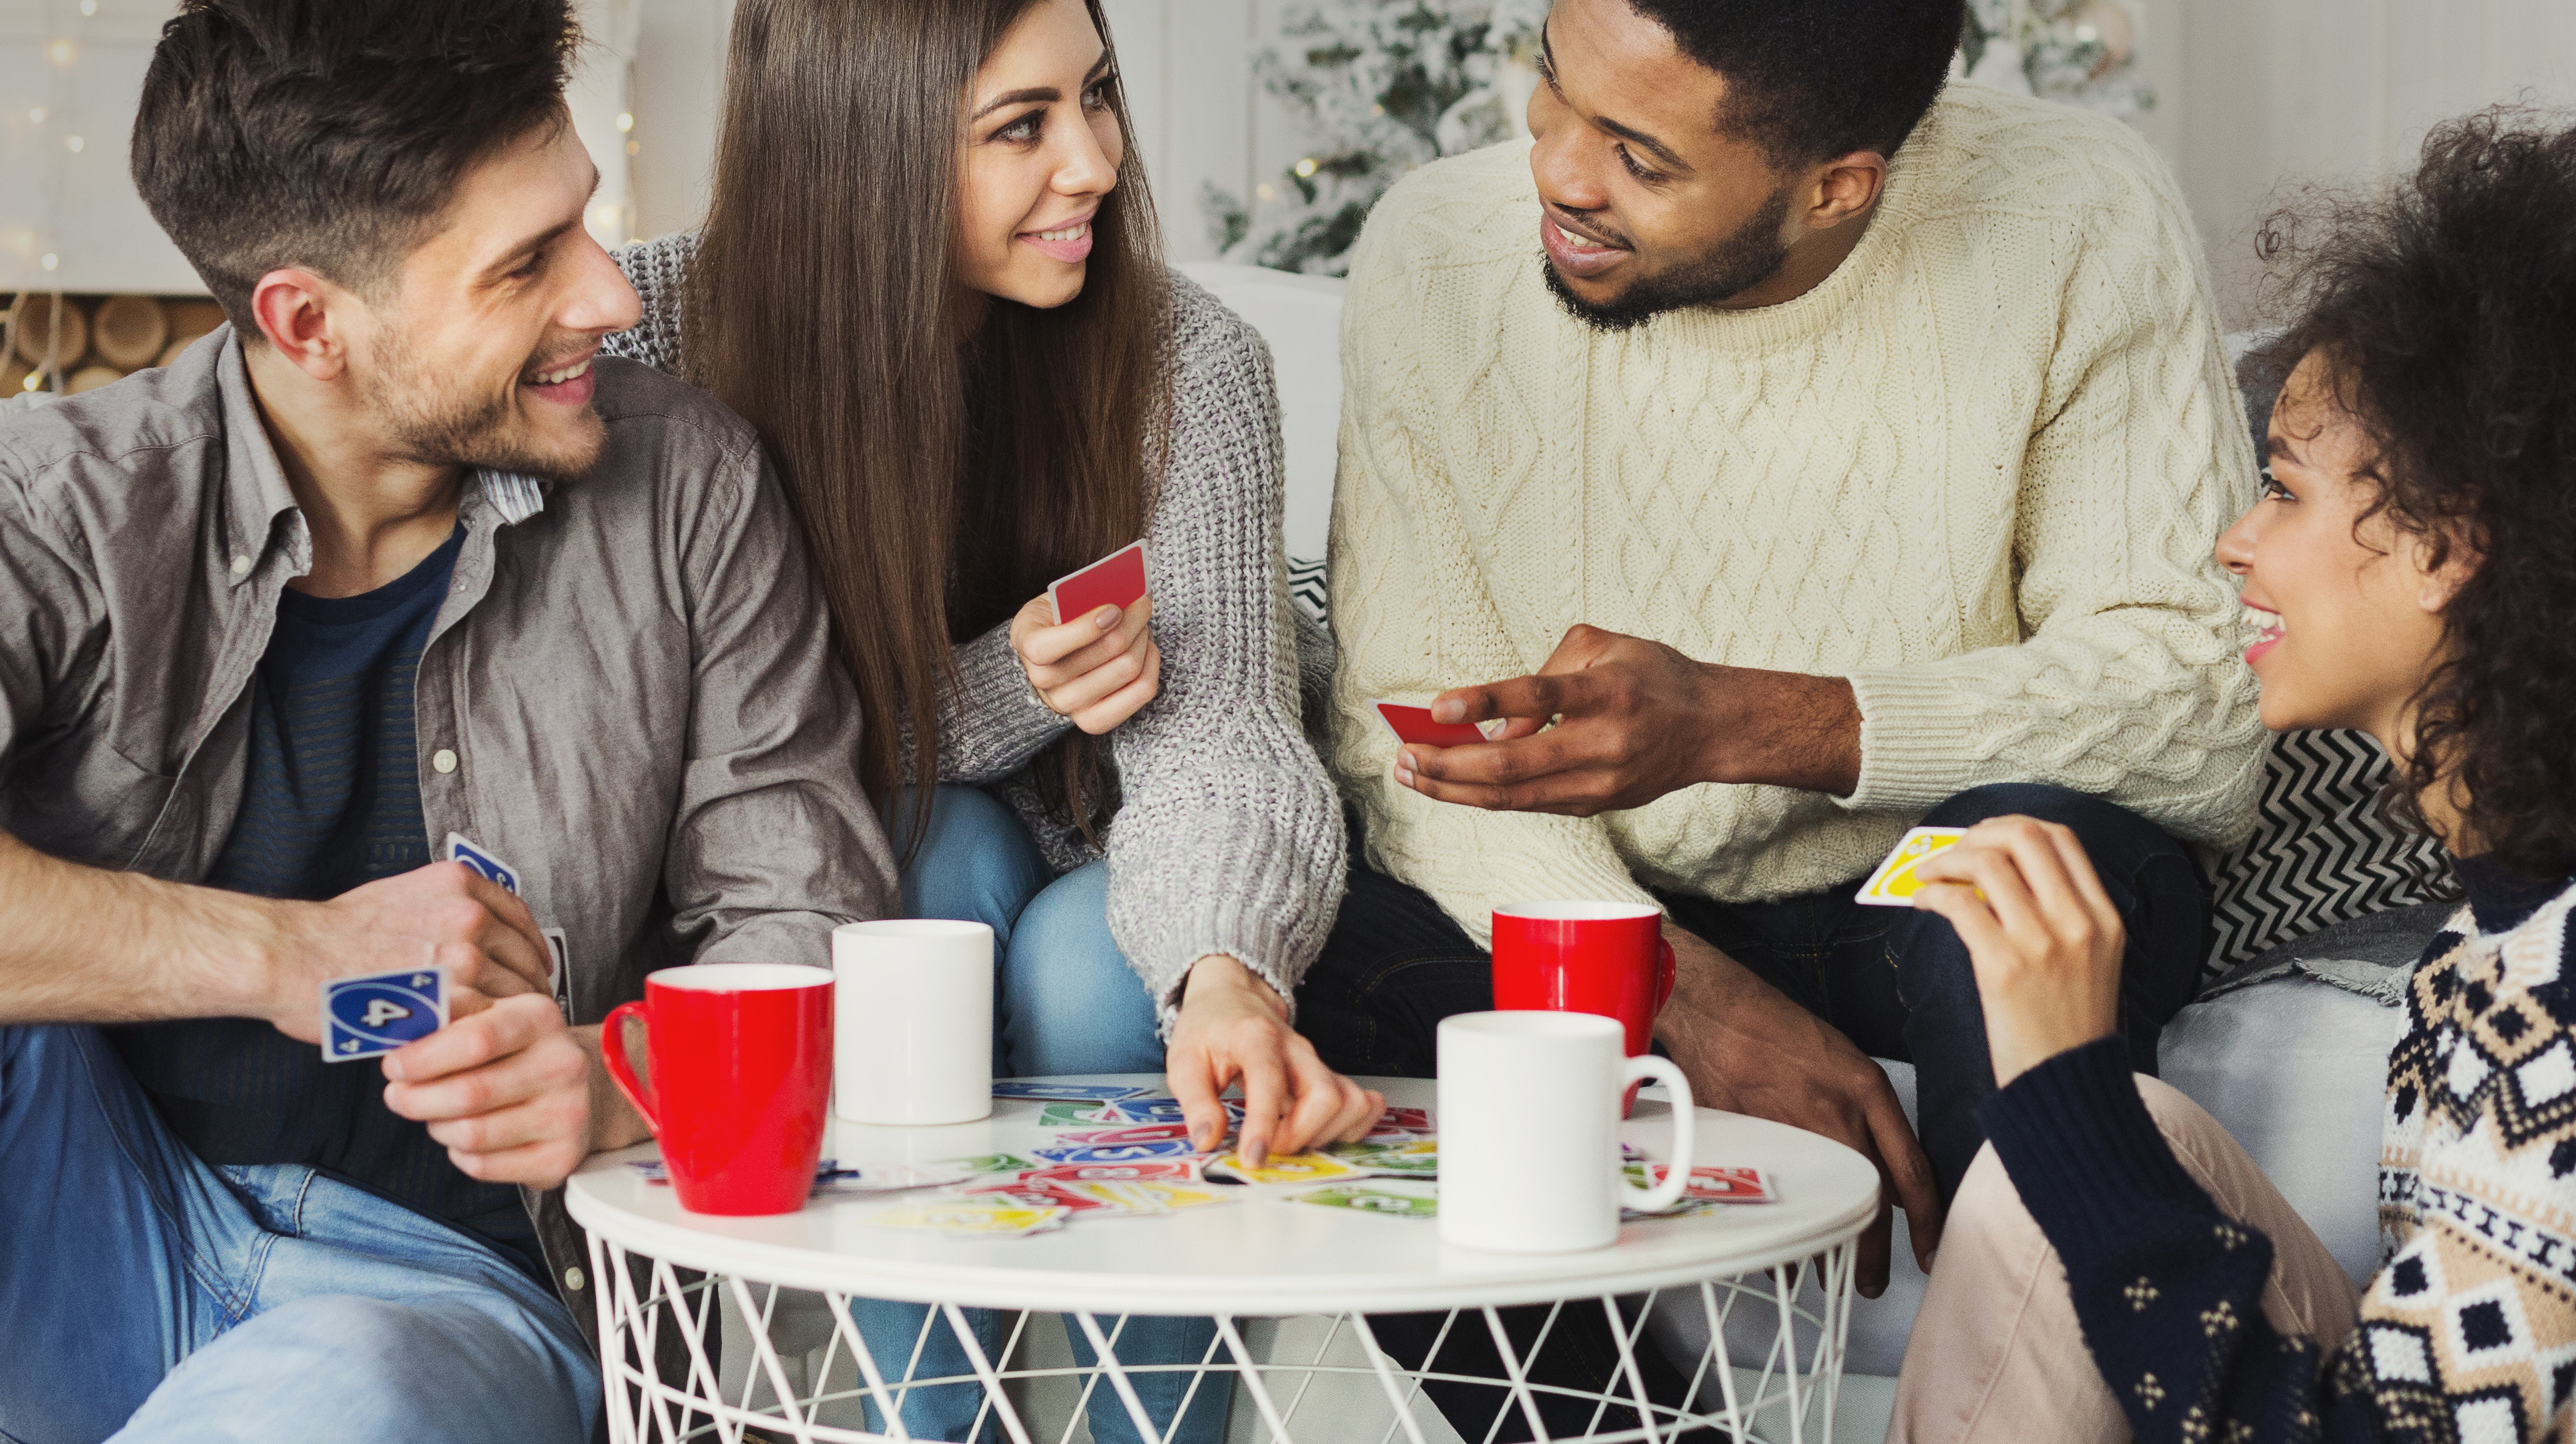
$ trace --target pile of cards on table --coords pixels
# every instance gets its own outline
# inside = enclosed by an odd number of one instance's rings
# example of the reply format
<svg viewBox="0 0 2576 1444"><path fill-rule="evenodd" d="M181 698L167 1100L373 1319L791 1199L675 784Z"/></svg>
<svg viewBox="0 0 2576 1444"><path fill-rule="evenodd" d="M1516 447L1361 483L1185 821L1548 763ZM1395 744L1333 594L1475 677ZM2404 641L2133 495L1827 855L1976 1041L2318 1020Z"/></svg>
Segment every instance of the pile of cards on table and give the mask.
<svg viewBox="0 0 2576 1444"><path fill-rule="evenodd" d="M828 1158L818 1165L815 1196L938 1189L873 1212L861 1220L869 1225L963 1237L1019 1237L1056 1230L1074 1219L1156 1216L1231 1202L1243 1195L1234 1185L1313 1185L1286 1195L1296 1203L1407 1218L1437 1216L1438 1142L1428 1110L1391 1106L1364 1139L1250 1165L1230 1150L1202 1151L1193 1146L1179 1101L1134 1086L1008 1082L996 1084L995 1097L1040 1104L1039 1125L1053 1132L1044 1144L1025 1149L932 1162L843 1166ZM1684 1200L1657 1217L1689 1216L1732 1204L1767 1203L1777 1195L1757 1168L1694 1167ZM1641 1187L1662 1179L1667 1167L1623 1144L1628 1176ZM630 1164L650 1182L668 1182L662 1164ZM1241 1104L1227 1100L1230 1125L1241 1124Z"/></svg>

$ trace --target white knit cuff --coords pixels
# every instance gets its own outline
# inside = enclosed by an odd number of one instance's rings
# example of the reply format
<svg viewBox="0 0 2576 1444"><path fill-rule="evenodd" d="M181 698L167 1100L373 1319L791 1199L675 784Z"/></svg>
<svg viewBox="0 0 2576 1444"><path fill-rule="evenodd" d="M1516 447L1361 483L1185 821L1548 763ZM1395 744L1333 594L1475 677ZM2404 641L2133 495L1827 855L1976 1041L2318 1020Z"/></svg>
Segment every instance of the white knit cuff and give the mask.
<svg viewBox="0 0 2576 1444"><path fill-rule="evenodd" d="M1861 768L1857 786L1837 803L1850 811L1920 813L1967 789L1983 755L1977 744L1981 709L1952 679L1906 667L1852 673L1848 676L1860 713Z"/></svg>

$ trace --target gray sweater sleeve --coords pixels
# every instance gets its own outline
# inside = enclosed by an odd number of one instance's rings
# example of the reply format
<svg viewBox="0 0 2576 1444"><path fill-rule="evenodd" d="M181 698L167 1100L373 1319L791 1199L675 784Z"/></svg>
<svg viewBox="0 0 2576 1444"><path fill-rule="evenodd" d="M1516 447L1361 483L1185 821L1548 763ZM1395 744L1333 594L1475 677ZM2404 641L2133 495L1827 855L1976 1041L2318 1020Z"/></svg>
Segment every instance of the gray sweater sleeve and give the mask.
<svg viewBox="0 0 2576 1444"><path fill-rule="evenodd" d="M1323 945L1344 886L1345 836L1336 795L1300 729L1297 650L1282 538L1284 486L1276 395L1269 352L1257 333L1195 284L1173 276L1173 434L1147 542L1154 634L1163 654L1161 694L1111 735L1124 801L1108 835L1108 918L1113 936L1158 1003L1167 1035L1189 965L1212 952L1233 955L1288 999Z"/></svg>

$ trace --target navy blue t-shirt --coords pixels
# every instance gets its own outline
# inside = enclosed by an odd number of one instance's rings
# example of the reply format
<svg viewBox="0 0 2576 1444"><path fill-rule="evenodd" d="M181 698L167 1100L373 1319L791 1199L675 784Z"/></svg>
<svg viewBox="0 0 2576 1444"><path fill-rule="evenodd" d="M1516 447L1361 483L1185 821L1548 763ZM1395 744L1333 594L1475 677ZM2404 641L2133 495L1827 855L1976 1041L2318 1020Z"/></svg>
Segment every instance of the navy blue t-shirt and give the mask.
<svg viewBox="0 0 2576 1444"><path fill-rule="evenodd" d="M246 779L240 812L206 882L210 886L275 898L320 901L432 861L419 793L414 692L421 654L448 589L462 537L461 529L402 578L366 594L333 600L285 590L270 643L256 672ZM458 1170L422 1124L400 1118L384 1106L382 1069L368 1062L325 1064L315 1043L292 1041L263 1021L203 1018L112 1029L119 1051L179 1137L209 1163L296 1164L319 1168L492 1241L533 1268L535 1235L515 1187L477 1182Z"/></svg>

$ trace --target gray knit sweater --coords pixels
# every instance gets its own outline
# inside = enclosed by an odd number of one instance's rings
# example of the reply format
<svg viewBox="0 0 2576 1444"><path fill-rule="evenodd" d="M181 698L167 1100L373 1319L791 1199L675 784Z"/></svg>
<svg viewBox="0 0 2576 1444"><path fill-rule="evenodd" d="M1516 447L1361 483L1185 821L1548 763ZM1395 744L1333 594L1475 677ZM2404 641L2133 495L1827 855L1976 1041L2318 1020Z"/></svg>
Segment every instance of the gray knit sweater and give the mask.
<svg viewBox="0 0 2576 1444"><path fill-rule="evenodd" d="M1167 364L1173 368L1173 419L1168 460L1146 536L1154 635L1164 656L1159 696L1109 735L1123 805L1106 833L1109 926L1115 940L1157 1002L1166 1036L1188 966L1212 952L1237 957L1287 998L1323 945L1343 887L1346 842L1338 800L1301 728L1296 617L1288 592L1282 539L1283 475L1276 397L1268 348L1256 332L1198 285L1174 273ZM1003 624L955 648L959 683L940 697L939 780L989 786L1016 808L1059 873L1094 856L1072 827L1044 816L1025 771L1035 755L1072 725L1042 704L1027 682ZM689 232L619 249L614 256L643 299L641 324L606 340L606 350L675 373L682 354L681 282L697 239Z"/></svg>

